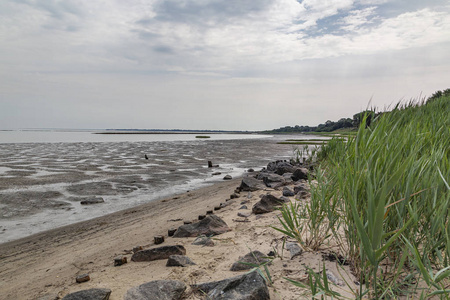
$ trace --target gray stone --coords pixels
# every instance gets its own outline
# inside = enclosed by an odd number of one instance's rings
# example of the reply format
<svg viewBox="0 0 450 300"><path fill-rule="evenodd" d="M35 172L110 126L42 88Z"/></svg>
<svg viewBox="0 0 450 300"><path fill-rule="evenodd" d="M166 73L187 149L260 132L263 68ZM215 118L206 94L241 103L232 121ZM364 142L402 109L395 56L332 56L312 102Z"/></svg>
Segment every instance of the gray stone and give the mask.
<svg viewBox="0 0 450 300"><path fill-rule="evenodd" d="M67 295L63 298L61 299L66 300L108 300L110 296L111 292L111 290L110 289L100 288L94 288L92 289L84 290L72 293Z"/></svg>
<svg viewBox="0 0 450 300"><path fill-rule="evenodd" d="M186 249L181 245L176 245L174 246L166 246L155 248L143 250L137 252L132 255L131 260L135 262L148 261L167 259L172 255L185 255L186 253Z"/></svg>
<svg viewBox="0 0 450 300"><path fill-rule="evenodd" d="M290 256L290 258L291 260L297 256L301 255L303 251L297 243L293 242L288 242L285 247L288 251L289 250L291 258Z"/></svg>
<svg viewBox="0 0 450 300"><path fill-rule="evenodd" d="M115 258L114 259L114 266L120 266L127 263L127 257L125 256L120 255Z"/></svg>
<svg viewBox="0 0 450 300"><path fill-rule="evenodd" d="M283 196L289 197L294 196L295 196L295 194L290 188L285 186L283 189Z"/></svg>
<svg viewBox="0 0 450 300"><path fill-rule="evenodd" d="M248 209L249 208L245 205L243 205L238 209L240 210L244 209Z"/></svg>
<svg viewBox="0 0 450 300"><path fill-rule="evenodd" d="M269 260L266 255L259 251L252 251L244 256L239 258L239 260L233 264L230 270L232 271L236 271L249 270L254 268L254 266L248 264L260 265L264 263L270 262L270 258Z"/></svg>
<svg viewBox="0 0 450 300"><path fill-rule="evenodd" d="M284 177L276 174L272 174L270 173L263 176L263 181L267 187L274 188L276 188L284 185L285 184L285 180Z"/></svg>
<svg viewBox="0 0 450 300"><path fill-rule="evenodd" d="M292 177L291 176L292 180L297 181L302 179L307 180L308 178L308 170L306 168L302 168L298 167L294 170Z"/></svg>
<svg viewBox="0 0 450 300"><path fill-rule="evenodd" d="M192 244L193 245L211 246L214 246L214 242L208 237L203 235L198 237L197 237Z"/></svg>
<svg viewBox="0 0 450 300"><path fill-rule="evenodd" d="M218 281L194 285L192 287L202 293L202 295L206 294L206 299L211 300L269 300L270 298L269 292L265 280L257 271Z"/></svg>
<svg viewBox="0 0 450 300"><path fill-rule="evenodd" d="M168 267L172 266L176 266L185 267L191 265L196 265L189 257L182 255L171 255L168 259L166 266Z"/></svg>
<svg viewBox="0 0 450 300"><path fill-rule="evenodd" d="M228 226L222 219L215 215L208 215L206 218L196 223L191 224L187 225L183 225L178 228L173 237L194 237L202 235L210 236L217 235L227 232L232 230Z"/></svg>
<svg viewBox="0 0 450 300"><path fill-rule="evenodd" d="M261 190L265 188L265 186L263 182L255 178L251 177L244 177L242 180L240 187L242 191L250 191L248 192L254 191Z"/></svg>
<svg viewBox="0 0 450 300"><path fill-rule="evenodd" d="M76 278L76 282L78 283L82 283L85 282L90 281L90 277L89 274L80 274L82 275L78 275Z"/></svg>
<svg viewBox="0 0 450 300"><path fill-rule="evenodd" d="M286 202L270 194L267 194L262 197L260 201L255 204L252 209L252 212L256 214L262 214L274 211L275 207L283 205L283 203L287 203Z"/></svg>
<svg viewBox="0 0 450 300"><path fill-rule="evenodd" d="M251 216L251 214L249 211L248 213L238 212L237 216L247 218Z"/></svg>
<svg viewBox="0 0 450 300"><path fill-rule="evenodd" d="M224 176L223 180L231 180L232 178L232 176L231 175L227 175L225 176Z"/></svg>
<svg viewBox="0 0 450 300"><path fill-rule="evenodd" d="M294 188L293 192L296 194L300 192L301 191L310 191L310 186L306 182L302 182L294 186Z"/></svg>
<svg viewBox="0 0 450 300"><path fill-rule="evenodd" d="M177 300L181 299L186 289L186 285L183 282L174 280L156 280L154 281L148 282L133 288L129 289L124 296L123 300L140 300L144 299L159 300Z"/></svg>
<svg viewBox="0 0 450 300"><path fill-rule="evenodd" d="M295 167L289 163L287 162L279 162L281 163L277 163L276 168L274 172L279 175L282 175L286 173L293 173L295 169Z"/></svg>

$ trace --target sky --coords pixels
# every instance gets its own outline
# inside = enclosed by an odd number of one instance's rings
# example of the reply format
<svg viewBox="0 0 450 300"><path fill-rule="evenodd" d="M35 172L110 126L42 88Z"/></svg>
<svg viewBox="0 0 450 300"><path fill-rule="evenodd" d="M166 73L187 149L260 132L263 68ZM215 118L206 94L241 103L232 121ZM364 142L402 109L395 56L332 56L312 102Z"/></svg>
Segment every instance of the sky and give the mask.
<svg viewBox="0 0 450 300"><path fill-rule="evenodd" d="M299 125L315 126L328 120L336 121L371 107L384 110L398 102L430 96L435 91L450 88L450 3L445 0L152 0L0 0L0 129L35 128L69 128L92 129L116 128L243 130L260 130Z"/></svg>

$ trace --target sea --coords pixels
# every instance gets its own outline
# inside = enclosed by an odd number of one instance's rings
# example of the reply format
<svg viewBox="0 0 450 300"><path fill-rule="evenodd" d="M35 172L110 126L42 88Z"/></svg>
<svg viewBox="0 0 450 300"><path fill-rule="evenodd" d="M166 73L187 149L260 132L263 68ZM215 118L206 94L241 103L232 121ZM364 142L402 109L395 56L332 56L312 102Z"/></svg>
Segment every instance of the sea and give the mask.
<svg viewBox="0 0 450 300"><path fill-rule="evenodd" d="M210 185L224 180L224 176L229 175L234 178L244 176L250 169L259 170L273 160L288 160L294 156L295 146L277 143L289 139L314 139L312 135L281 136L277 135L214 133L163 132L148 134L137 132L130 134L102 134L93 130L2 130L0 134L0 244L48 230L101 216ZM85 206L80 202L94 199L104 202ZM212 162L214 168L208 168L208 161ZM209 137L199 139L199 135Z"/></svg>

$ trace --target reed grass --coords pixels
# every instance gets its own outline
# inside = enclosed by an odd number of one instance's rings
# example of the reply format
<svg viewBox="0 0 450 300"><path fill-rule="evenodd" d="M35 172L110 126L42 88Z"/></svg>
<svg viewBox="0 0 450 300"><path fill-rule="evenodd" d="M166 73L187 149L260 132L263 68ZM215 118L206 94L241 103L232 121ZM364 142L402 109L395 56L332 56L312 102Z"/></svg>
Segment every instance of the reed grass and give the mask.
<svg viewBox="0 0 450 300"><path fill-rule="evenodd" d="M318 211L323 217L320 227L340 242L342 254L351 262L353 271L361 283L359 291L355 291L355 295L367 295L372 299L396 299L400 297L413 297L450 299L449 277L450 243L450 226L449 221L450 201L450 98L449 95L427 101L411 101L405 104L398 104L389 112L381 114L368 126L363 121L356 134L348 136L345 143L341 138L334 138L313 153L320 162L317 190L311 194L310 208L315 207L316 212L301 210L296 211L297 207L285 207L281 224L287 215L300 215L311 220ZM316 233L318 246L324 241ZM344 236L340 232L338 228L343 228Z"/></svg>

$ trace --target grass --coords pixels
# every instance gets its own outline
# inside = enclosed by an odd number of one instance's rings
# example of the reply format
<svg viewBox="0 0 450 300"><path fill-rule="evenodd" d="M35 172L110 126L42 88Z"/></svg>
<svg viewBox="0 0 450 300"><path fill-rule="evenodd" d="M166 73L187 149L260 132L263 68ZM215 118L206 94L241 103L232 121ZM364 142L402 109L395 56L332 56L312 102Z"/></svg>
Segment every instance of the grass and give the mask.
<svg viewBox="0 0 450 300"><path fill-rule="evenodd" d="M211 137L209 136L199 136L201 135L194 137L196 138L203 139L207 139Z"/></svg>
<svg viewBox="0 0 450 300"><path fill-rule="evenodd" d="M449 222L450 202L450 96L429 100L396 105L391 112L382 114L366 128L364 120L357 132L347 134L346 142L341 138L334 138L312 153L321 163L317 171L317 189L311 193L310 210L305 210L295 206L285 207L281 219L281 229L294 235L301 235L297 239L304 239L302 224L312 224L318 231L309 237L316 241L307 241L317 249L325 242L324 236L338 241L341 253L351 263L354 274L362 284L354 294L356 299L368 298L373 299L422 298L436 297L450 300L450 226ZM310 288L325 286L316 282L320 277L312 276ZM320 290L317 294L330 295L329 291ZM302 220L297 226L295 219Z"/></svg>

